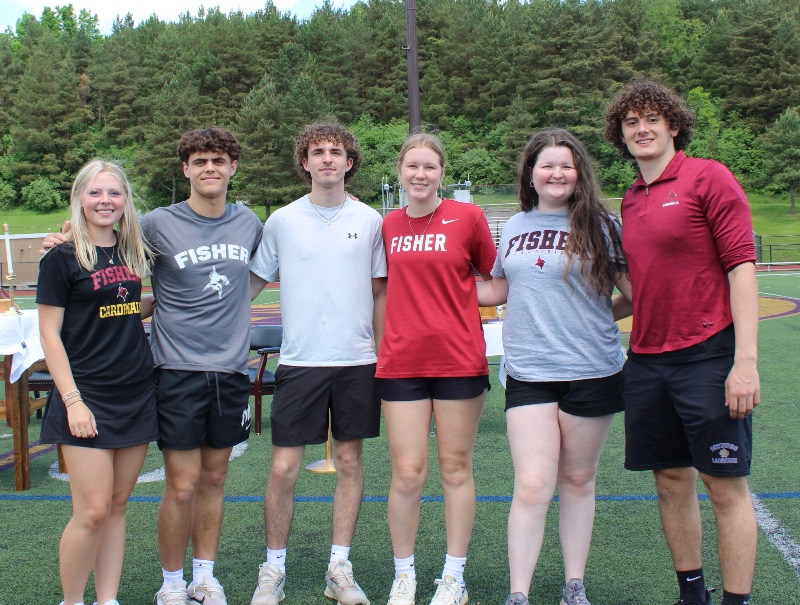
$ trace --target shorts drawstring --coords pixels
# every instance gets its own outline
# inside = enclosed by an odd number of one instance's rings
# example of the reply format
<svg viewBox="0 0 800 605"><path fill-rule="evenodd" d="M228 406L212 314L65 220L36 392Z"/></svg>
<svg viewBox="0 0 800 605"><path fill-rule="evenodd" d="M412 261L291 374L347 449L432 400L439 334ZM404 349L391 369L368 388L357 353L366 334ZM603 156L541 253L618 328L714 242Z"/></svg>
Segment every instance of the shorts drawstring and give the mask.
<svg viewBox="0 0 800 605"><path fill-rule="evenodd" d="M219 415L222 416L221 402L220 395L220 390L218 376L218 372L213 372L213 374L215 381L216 399L218 410ZM209 372L205 372L207 383L209 389L211 386L209 376Z"/></svg>

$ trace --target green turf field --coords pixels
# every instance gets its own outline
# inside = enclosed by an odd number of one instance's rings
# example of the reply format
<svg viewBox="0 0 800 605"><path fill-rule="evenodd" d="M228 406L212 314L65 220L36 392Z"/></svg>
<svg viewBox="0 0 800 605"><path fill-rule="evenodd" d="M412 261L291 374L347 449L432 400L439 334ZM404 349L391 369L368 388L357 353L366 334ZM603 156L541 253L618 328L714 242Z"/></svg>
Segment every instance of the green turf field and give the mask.
<svg viewBox="0 0 800 605"><path fill-rule="evenodd" d="M754 461L750 487L796 547L800 539L800 414L797 375L800 364L800 314L789 314L796 304L782 298L800 299L800 273L760 274L759 285L763 297L761 314L777 316L760 322L760 369L763 389L762 402L754 417ZM677 599L675 578L660 527L651 475L622 470L622 417L617 417L601 462L595 535L586 576L589 597L593 605L668 605ZM68 483L48 475L57 457L54 450L32 459L31 491L13 492L13 469L3 467L8 458L0 458L0 528L0 605L57 604L60 600L57 558L58 540L70 514ZM471 603L502 604L507 594L506 522L512 490L512 471L505 430L502 387L494 379L482 420L475 457L475 472L479 503L466 574ZM230 605L248 605L255 584L258 564L265 558L262 500L270 459L268 414L262 436L251 436L244 453L231 463L222 540L215 572L225 587ZM328 556L333 477L303 472L297 485L296 517L288 553L287 605L323 604L323 576ZM388 449L385 436L365 443L365 498L352 553L356 577L374 605L384 605L393 575L392 556L386 519L386 497L390 480ZM139 483L129 508L128 548L119 600L122 605L150 604L161 582L155 531L156 514L163 482ZM440 572L445 552L443 511L432 436L430 477L425 493L417 552L418 602L422 604L433 594L433 580ZM800 603L800 552L794 551L794 569L761 531L753 605ZM543 549L530 598L531 605L557 604L563 579L557 529L558 503L552 504ZM706 574L711 585L721 587L710 504L701 502L707 533L705 541ZM158 450L152 445L143 473L155 472L161 465ZM11 451L10 430L0 425L0 455ZM258 304L277 303L277 290L262 292ZM308 449L308 462L324 457L323 446ZM32 418L30 438L37 441L40 422ZM92 603L92 588L85 597Z"/></svg>

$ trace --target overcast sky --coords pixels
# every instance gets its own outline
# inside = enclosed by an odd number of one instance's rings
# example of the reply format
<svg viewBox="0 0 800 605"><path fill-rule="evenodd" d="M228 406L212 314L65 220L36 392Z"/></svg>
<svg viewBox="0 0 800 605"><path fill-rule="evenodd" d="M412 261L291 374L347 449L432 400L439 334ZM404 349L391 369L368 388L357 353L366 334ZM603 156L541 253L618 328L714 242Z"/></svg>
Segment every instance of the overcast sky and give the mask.
<svg viewBox="0 0 800 605"><path fill-rule="evenodd" d="M113 21L117 15L123 16L128 12L132 13L136 26L155 12L162 21L176 21L179 15L186 12L196 15L201 4L210 7L218 6L225 14L237 9L246 14L253 13L264 6L264 0L211 0L207 2L187 0L139 0L123 3L104 0L59 0L52 1L33 0L1 0L0 5L0 31L5 32L7 27L15 28L16 22L26 11L40 18L44 6L56 7L72 4L77 15L83 7L98 16L100 32L106 35L110 34ZM316 6L321 5L324 0L274 0L275 6L282 12L289 11L301 18L309 17ZM332 0L335 7L350 7L356 0Z"/></svg>

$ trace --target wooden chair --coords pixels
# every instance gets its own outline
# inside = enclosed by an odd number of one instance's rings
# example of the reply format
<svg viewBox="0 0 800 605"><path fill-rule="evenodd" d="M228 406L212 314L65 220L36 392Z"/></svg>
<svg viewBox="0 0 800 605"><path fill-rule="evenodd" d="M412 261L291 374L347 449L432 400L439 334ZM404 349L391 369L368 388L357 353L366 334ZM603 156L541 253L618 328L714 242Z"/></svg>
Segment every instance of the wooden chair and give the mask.
<svg viewBox="0 0 800 605"><path fill-rule="evenodd" d="M28 391L34 393L34 398L29 398L29 407L30 413L37 412L37 417L41 418L41 411L45 405L48 391L53 387L52 379L47 371L47 367L44 360L39 360L32 365L27 371L28 377ZM4 380L5 392L7 395L11 390L9 378L11 365L11 356L7 356L8 362L3 364L0 368L0 380ZM6 420L8 425L9 420L6 409L5 400L0 401L0 420ZM45 391L44 396L39 396L41 391Z"/></svg>
<svg viewBox="0 0 800 605"><path fill-rule="evenodd" d="M262 399L263 395L275 394L275 372L266 368L269 354L279 353L282 340L282 325L273 325L271 326L255 326L251 328L250 350L255 351L261 356L258 368L248 368L251 385L251 396L255 397L254 414L254 431L256 435L260 435L262 426Z"/></svg>

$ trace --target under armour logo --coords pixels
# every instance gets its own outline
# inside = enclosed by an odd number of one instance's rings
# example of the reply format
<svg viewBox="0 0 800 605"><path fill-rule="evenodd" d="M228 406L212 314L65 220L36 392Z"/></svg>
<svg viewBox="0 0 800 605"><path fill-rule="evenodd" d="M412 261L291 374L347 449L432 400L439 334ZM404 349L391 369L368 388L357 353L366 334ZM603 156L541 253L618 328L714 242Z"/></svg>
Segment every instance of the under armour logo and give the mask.
<svg viewBox="0 0 800 605"><path fill-rule="evenodd" d="M357 233L348 233L348 239L357 239Z"/></svg>

